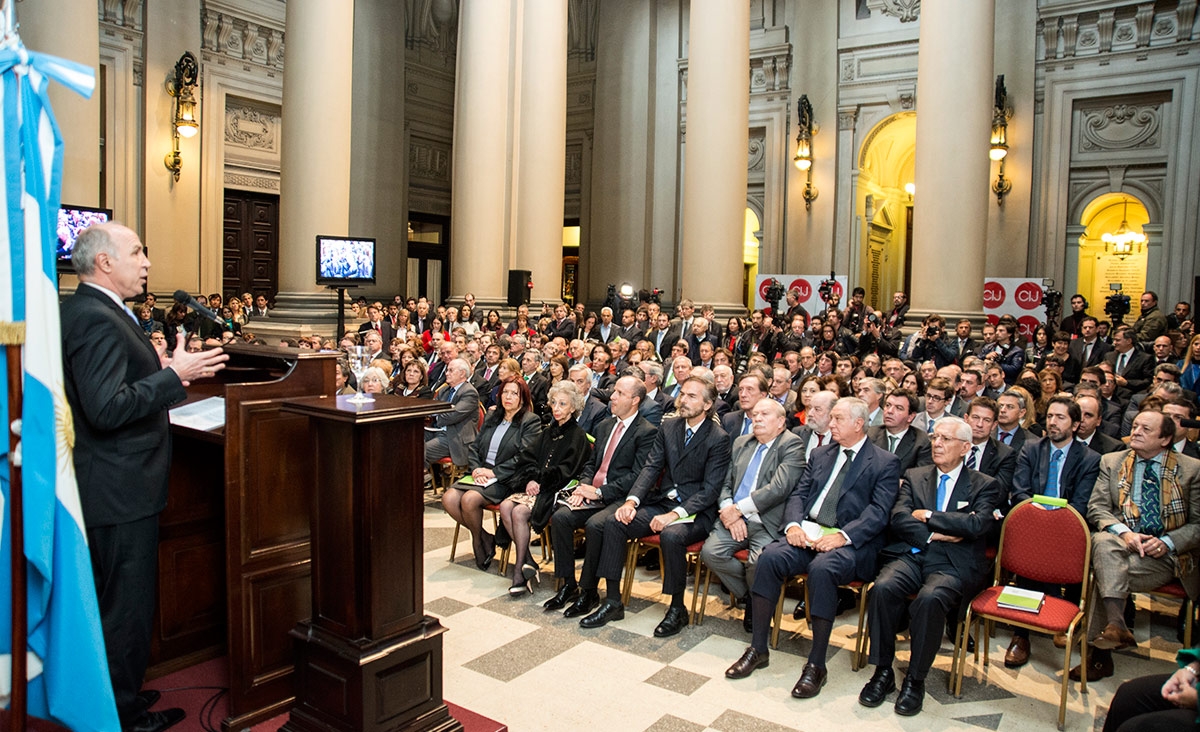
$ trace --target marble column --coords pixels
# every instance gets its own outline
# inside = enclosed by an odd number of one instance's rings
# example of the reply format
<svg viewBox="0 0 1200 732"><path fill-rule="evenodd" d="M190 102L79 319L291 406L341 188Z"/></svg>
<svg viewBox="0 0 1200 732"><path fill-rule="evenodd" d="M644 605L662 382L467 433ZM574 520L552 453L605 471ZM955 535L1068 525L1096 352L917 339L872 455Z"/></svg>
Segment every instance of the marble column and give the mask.
<svg viewBox="0 0 1200 732"><path fill-rule="evenodd" d="M525 0L521 4L519 89L515 115L517 135L514 158L514 228L515 268L531 270L533 283L532 302L561 301L562 241L565 179L567 24L567 3Z"/></svg>
<svg viewBox="0 0 1200 732"><path fill-rule="evenodd" d="M337 311L334 297L315 284L316 272L315 239L318 234L349 235L349 209L351 154L353 3L297 2L289 7L286 19L287 63L283 92L283 116L286 121L281 140L280 241L279 268L280 292L270 318L291 324L293 332L307 324L322 333L332 333Z"/></svg>
<svg viewBox="0 0 1200 732"><path fill-rule="evenodd" d="M981 317L989 206L991 199L988 148L993 105L994 0L925 0L921 6L918 64L915 167L914 248L910 298L914 313L939 312L952 324L959 317Z"/></svg>
<svg viewBox="0 0 1200 732"><path fill-rule="evenodd" d="M473 1L460 3L456 72L451 215L451 293L457 296L471 290L483 307L504 301L510 257L507 245L509 160L511 120L509 104L512 3L495 0ZM558 204L561 229L561 199Z"/></svg>
<svg viewBox="0 0 1200 732"><path fill-rule="evenodd" d="M749 86L749 3L724 0L692 0L690 11L687 89L687 117L683 190L681 272L682 297L711 303L719 309L742 307L744 211L746 207Z"/></svg>
<svg viewBox="0 0 1200 732"><path fill-rule="evenodd" d="M97 7L94 0L40 0L20 4L15 13L22 41L28 50L65 58L88 66L96 72L96 89L88 100L54 81L49 83L49 96L64 144L64 168L62 186L62 201L78 205L99 206L100 136L99 25L97 19Z"/></svg>

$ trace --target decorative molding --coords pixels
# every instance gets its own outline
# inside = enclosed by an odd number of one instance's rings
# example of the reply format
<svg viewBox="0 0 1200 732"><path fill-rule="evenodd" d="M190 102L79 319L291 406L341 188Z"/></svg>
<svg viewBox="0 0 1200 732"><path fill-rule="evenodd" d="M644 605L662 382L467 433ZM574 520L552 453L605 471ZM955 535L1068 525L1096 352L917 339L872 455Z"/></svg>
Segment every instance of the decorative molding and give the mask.
<svg viewBox="0 0 1200 732"><path fill-rule="evenodd" d="M762 174L765 170L765 165L766 145L765 136L766 132L765 128L759 127L750 130L750 136L748 140L748 157L747 170Z"/></svg>
<svg viewBox="0 0 1200 732"><path fill-rule="evenodd" d="M920 0L866 0L867 7L873 13L877 12L886 16L895 17L902 23L913 22L919 20L920 10Z"/></svg>
<svg viewBox="0 0 1200 732"><path fill-rule="evenodd" d="M276 155L280 154L278 129L281 121L281 115L252 106L236 104L231 99L226 105L224 141L230 145L262 151Z"/></svg>
<svg viewBox="0 0 1200 732"><path fill-rule="evenodd" d="M596 44L598 23L598 10L599 0L571 0L568 4L568 58L588 62L595 61Z"/></svg>
<svg viewBox="0 0 1200 732"><path fill-rule="evenodd" d="M842 59L839 80L842 82L850 82L855 80L855 61L853 57L848 57Z"/></svg>
<svg viewBox="0 0 1200 732"><path fill-rule="evenodd" d="M280 181L278 177L241 173L225 170L223 180L226 187L267 191L279 194L280 190Z"/></svg>
<svg viewBox="0 0 1200 732"><path fill-rule="evenodd" d="M851 107L840 107L838 110L838 127L839 131L851 131L855 130L859 112L857 106Z"/></svg>
<svg viewBox="0 0 1200 732"><path fill-rule="evenodd" d="M581 187L583 179L583 154L582 145L568 145L566 153L565 162L564 181L567 191L573 191L577 193Z"/></svg>
<svg viewBox="0 0 1200 732"><path fill-rule="evenodd" d="M140 32L142 31L142 0L101 0L98 8L100 21L122 29Z"/></svg>
<svg viewBox="0 0 1200 732"><path fill-rule="evenodd" d="M452 60L456 57L458 9L458 0L405 0L405 48L414 50L425 49Z"/></svg>
<svg viewBox="0 0 1200 732"><path fill-rule="evenodd" d="M439 141L425 139L413 138L410 143L409 150L409 162L408 166L410 179L422 179L448 184L450 183L450 174L451 152L450 145Z"/></svg>
<svg viewBox="0 0 1200 732"><path fill-rule="evenodd" d="M1081 109L1079 148L1085 152L1130 150L1142 148L1157 148L1160 144L1159 134L1162 126L1162 102L1143 104L1118 103L1103 107Z"/></svg>
<svg viewBox="0 0 1200 732"><path fill-rule="evenodd" d="M267 69L282 70L284 59L284 28L283 3L240 3L233 0L202 0L201 13L202 39L202 49L207 52L232 61L250 64Z"/></svg>

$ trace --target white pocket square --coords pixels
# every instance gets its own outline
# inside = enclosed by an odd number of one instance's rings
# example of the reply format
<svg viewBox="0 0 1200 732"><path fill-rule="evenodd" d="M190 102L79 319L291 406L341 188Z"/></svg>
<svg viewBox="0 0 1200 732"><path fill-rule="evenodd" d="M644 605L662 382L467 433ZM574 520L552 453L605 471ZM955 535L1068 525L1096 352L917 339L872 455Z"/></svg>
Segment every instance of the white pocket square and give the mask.
<svg viewBox="0 0 1200 732"><path fill-rule="evenodd" d="M957 509L962 509L968 506L969 506L969 501L960 501L958 502L957 503Z"/></svg>

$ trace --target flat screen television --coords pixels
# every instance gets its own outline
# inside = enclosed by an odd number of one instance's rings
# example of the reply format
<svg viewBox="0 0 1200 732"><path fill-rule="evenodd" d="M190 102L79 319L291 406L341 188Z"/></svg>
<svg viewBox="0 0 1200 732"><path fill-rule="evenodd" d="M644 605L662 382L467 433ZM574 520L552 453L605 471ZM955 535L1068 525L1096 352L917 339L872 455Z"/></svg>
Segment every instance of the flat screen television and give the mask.
<svg viewBox="0 0 1200 732"><path fill-rule="evenodd" d="M317 264L317 273L316 284L334 287L350 287L374 284L376 280L376 240L372 238L348 237L317 235L316 240Z"/></svg>
<svg viewBox="0 0 1200 732"><path fill-rule="evenodd" d="M112 221L112 209L107 209L64 204L59 209L57 221L57 235L56 252L57 270L61 272L74 272L71 257L77 239L80 233L90 226Z"/></svg>

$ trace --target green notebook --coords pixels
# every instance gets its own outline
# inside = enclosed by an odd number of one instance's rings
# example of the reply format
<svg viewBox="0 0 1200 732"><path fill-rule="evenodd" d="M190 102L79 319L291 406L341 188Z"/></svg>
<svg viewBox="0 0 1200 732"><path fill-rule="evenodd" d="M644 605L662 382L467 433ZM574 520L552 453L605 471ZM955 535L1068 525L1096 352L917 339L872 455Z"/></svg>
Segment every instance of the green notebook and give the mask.
<svg viewBox="0 0 1200 732"><path fill-rule="evenodd" d="M1035 614L1039 613L1044 603L1045 596L1043 592L1029 590L1012 586L1007 586L1001 592L997 599L997 606L1004 608L1018 610Z"/></svg>

